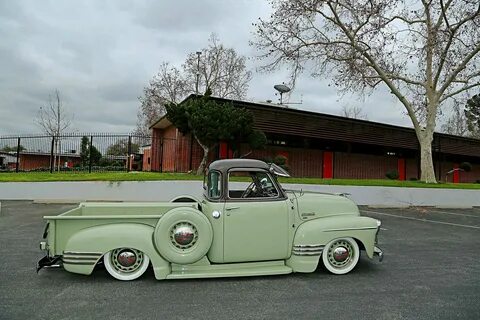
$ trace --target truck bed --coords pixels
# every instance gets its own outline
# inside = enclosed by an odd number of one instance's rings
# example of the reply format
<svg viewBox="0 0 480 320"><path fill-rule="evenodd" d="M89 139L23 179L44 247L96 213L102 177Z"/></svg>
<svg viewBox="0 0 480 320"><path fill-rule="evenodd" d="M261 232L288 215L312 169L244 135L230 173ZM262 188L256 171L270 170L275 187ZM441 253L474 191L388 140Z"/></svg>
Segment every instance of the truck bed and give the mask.
<svg viewBox="0 0 480 320"><path fill-rule="evenodd" d="M48 239L50 256L59 255L63 254L64 247L72 235L81 230L99 225L121 223L125 222L134 223L138 223L155 227L160 217L172 208L181 207L190 207L197 208L198 203L179 203L163 202L141 203L121 203L117 202L109 203L105 202L93 203L82 203L77 207L57 216L45 216L44 218L47 222L47 235Z"/></svg>
<svg viewBox="0 0 480 320"><path fill-rule="evenodd" d="M197 208L197 203L182 203L160 202L153 202L149 203L141 202L89 202L87 203L82 203L77 207L57 216L46 216L43 218L50 220L72 220L89 218L113 218L118 215L120 218L159 217L172 208L181 207L190 207Z"/></svg>

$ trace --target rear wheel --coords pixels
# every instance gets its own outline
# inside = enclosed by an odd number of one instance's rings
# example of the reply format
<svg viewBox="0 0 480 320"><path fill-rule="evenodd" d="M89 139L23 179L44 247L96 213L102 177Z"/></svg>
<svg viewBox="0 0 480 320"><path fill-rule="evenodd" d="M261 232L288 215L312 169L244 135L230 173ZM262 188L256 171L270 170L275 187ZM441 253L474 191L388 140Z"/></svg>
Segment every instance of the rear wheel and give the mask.
<svg viewBox="0 0 480 320"><path fill-rule="evenodd" d="M105 267L110 275L119 280L127 281L139 278L147 269L150 261L148 256L139 250L131 248L117 248L105 254L103 259Z"/></svg>
<svg viewBox="0 0 480 320"><path fill-rule="evenodd" d="M322 259L325 266L328 271L334 274L345 274L353 270L359 261L360 253L359 247L355 240L351 238L339 238L333 240L326 245L322 253Z"/></svg>

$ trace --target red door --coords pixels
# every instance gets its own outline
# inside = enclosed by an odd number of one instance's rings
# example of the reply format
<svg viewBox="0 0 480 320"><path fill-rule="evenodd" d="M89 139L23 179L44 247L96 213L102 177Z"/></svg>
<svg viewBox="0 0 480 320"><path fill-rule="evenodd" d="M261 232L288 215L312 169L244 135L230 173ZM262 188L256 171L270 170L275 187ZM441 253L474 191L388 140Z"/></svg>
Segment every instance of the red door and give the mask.
<svg viewBox="0 0 480 320"><path fill-rule="evenodd" d="M326 179L332 179L333 177L333 152L329 151L324 151L323 154L323 178Z"/></svg>
<svg viewBox="0 0 480 320"><path fill-rule="evenodd" d="M453 167L455 167L453 168L458 170L454 170L453 175L453 183L459 183L460 181L460 173L458 169L459 167L459 166L456 162Z"/></svg>
<svg viewBox="0 0 480 320"><path fill-rule="evenodd" d="M398 161L398 166L399 180L404 181L406 178L406 160L403 158L399 158Z"/></svg>

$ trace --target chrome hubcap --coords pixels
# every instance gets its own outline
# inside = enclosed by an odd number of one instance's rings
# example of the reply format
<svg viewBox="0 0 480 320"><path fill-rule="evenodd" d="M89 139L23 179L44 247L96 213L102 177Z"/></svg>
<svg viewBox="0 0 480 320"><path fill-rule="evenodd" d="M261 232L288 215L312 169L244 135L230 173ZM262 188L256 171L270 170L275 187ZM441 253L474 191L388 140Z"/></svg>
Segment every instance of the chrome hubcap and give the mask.
<svg viewBox="0 0 480 320"><path fill-rule="evenodd" d="M138 250L129 248L120 248L112 251L110 259L114 268L118 271L124 273L128 273L136 271L142 264L144 260L144 256L142 252Z"/></svg>
<svg viewBox="0 0 480 320"><path fill-rule="evenodd" d="M187 249L193 247L197 241L198 235L197 229L191 224L187 222L182 222L175 225L171 230L171 234L170 236L172 244L176 247L180 249Z"/></svg>
<svg viewBox="0 0 480 320"><path fill-rule="evenodd" d="M346 247L340 246L342 247L337 247L333 252L333 256L336 262L342 262L344 261L349 257L349 253Z"/></svg>
<svg viewBox="0 0 480 320"><path fill-rule="evenodd" d="M350 242L345 240L336 240L328 249L328 261L330 264L332 266L339 269L344 268L350 265L353 261L354 249Z"/></svg>
<svg viewBox="0 0 480 320"><path fill-rule="evenodd" d="M126 250L119 253L118 257L118 261L121 265L125 267L129 267L133 265L136 261L136 257L135 253L131 251Z"/></svg>

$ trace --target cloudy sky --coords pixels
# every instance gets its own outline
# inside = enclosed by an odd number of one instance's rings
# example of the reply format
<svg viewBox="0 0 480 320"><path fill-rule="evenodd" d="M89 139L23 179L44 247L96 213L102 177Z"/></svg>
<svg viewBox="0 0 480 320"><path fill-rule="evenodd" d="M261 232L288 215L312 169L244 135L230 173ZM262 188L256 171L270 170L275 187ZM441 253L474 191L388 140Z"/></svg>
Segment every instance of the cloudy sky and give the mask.
<svg viewBox="0 0 480 320"><path fill-rule="evenodd" d="M249 57L254 57L257 53L248 43L252 36L252 23L260 17L267 17L271 11L266 1L255 0L111 1L45 1L3 0L0 4L0 135L36 133L41 131L33 122L39 108L47 102L49 94L58 88L67 109L74 117L72 130L82 132L111 132L126 133L134 130L139 103L137 97L142 94L142 89L156 72L161 62L166 61L179 66L189 52L193 52L206 46L210 33L215 32L224 44ZM368 120L411 126L400 105L382 89L364 100L354 96L340 97L334 87L330 87L328 79L313 79L304 74L299 80L290 100L303 100L303 104L292 107L339 115L342 106L359 105L368 116ZM264 74L254 73L248 95L249 99L255 101L275 100L273 85L288 80L284 69L274 73ZM260 62L255 59L249 59L249 68L254 71Z"/></svg>

